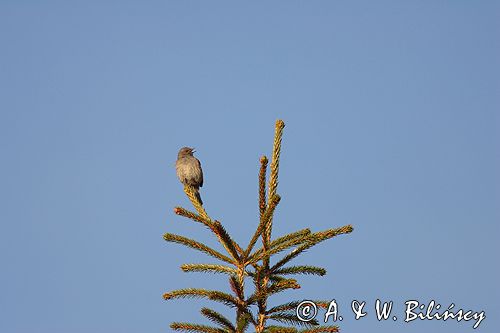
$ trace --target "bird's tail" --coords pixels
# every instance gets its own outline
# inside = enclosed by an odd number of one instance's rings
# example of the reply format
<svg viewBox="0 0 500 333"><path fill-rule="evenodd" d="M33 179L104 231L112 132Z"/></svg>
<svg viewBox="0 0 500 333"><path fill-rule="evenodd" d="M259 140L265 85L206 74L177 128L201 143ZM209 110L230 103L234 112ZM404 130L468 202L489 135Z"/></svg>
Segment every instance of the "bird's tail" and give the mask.
<svg viewBox="0 0 500 333"><path fill-rule="evenodd" d="M198 189L195 189L195 193L196 197L201 205L203 205L203 201L202 200Z"/></svg>

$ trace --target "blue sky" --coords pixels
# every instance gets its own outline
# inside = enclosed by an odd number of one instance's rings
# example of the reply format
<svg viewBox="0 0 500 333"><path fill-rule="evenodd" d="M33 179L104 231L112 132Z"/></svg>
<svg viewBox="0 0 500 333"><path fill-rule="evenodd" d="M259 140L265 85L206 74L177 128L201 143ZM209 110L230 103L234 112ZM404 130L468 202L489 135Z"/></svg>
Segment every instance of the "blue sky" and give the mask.
<svg viewBox="0 0 500 333"><path fill-rule="evenodd" d="M344 332L472 332L473 322L439 321L403 322L404 301L413 299L487 313L477 332L496 332L500 329L499 254L500 146L500 73L499 2L489 1L275 1L271 2L197 1L0 1L0 134L1 138L0 331L13 333L168 332L171 321L205 322L198 310L208 303L189 300L164 302L162 293L185 286L228 290L225 277L180 272L181 263L214 262L200 254L162 240L164 232L188 235L217 247L206 230L172 213L175 206L191 207L175 175L174 164L179 147L195 146L206 176L202 194L208 214L221 221L238 242L246 243L257 223L257 177L259 156L271 153L275 119L285 120L279 189L282 199L274 220L275 236L307 227L317 231L352 223L355 232L318 245L296 262L324 266L329 273L323 277L298 277L303 288L277 297L273 302L307 298L335 298L345 319L339 324ZM373 312L374 300L393 300L398 321L377 322ZM349 304L353 299L367 301L367 317L355 322Z"/></svg>

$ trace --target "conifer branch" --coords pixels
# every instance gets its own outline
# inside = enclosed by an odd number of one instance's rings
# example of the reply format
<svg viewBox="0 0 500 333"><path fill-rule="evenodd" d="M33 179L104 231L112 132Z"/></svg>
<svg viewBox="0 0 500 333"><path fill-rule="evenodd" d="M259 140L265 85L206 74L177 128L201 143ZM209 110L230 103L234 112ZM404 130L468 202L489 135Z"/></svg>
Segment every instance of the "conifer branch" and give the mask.
<svg viewBox="0 0 500 333"><path fill-rule="evenodd" d="M189 185L185 185L184 187L184 191L197 211L199 215L208 220L210 220L209 216L208 215L199 200L196 194L198 192L193 187Z"/></svg>
<svg viewBox="0 0 500 333"><path fill-rule="evenodd" d="M246 304L254 304L260 300L268 298L271 294L275 294L284 291L288 289L300 289L300 286L295 279L283 279L283 280L273 283L263 289L258 290L247 299Z"/></svg>
<svg viewBox="0 0 500 333"><path fill-rule="evenodd" d="M324 268L312 266L291 266L289 267L283 268L273 271L273 274L285 275L290 274L300 274L317 275L322 276L326 274L326 270Z"/></svg>
<svg viewBox="0 0 500 333"><path fill-rule="evenodd" d="M262 226L263 228L262 232L263 246L266 250L269 249L270 238L272 227L273 216L277 205L280 203L281 198L277 193L273 193L268 204L268 207L263 217Z"/></svg>
<svg viewBox="0 0 500 333"><path fill-rule="evenodd" d="M232 239L219 221L213 221L205 216L202 216L189 211L181 207L175 207L174 212L178 215L190 218L194 221L199 222L203 224L207 227L218 237L219 241L226 249L231 255L234 259L239 260L239 256L243 252L237 243Z"/></svg>
<svg viewBox="0 0 500 333"><path fill-rule="evenodd" d="M278 184L279 160L281 149L281 145L283 130L285 126L284 122L281 120L277 120L275 126L275 134L274 138L272 159L270 169L271 167L271 171L269 185L269 197L272 197L276 192Z"/></svg>
<svg viewBox="0 0 500 333"><path fill-rule="evenodd" d="M278 313L267 316L267 319L271 319L286 324L296 325L301 326L314 326L319 325L319 323L316 319L312 319L309 321L303 321L299 319L295 313L291 312L287 313Z"/></svg>
<svg viewBox="0 0 500 333"><path fill-rule="evenodd" d="M260 165L259 178L259 205L260 217L261 221L266 209L267 204L266 199L266 173L268 162L268 160L266 156L262 156L260 159L261 167Z"/></svg>
<svg viewBox="0 0 500 333"><path fill-rule="evenodd" d="M238 265L238 274L231 276L230 283L231 288L236 295L238 300L239 304L236 315L237 329L237 333L244 332L251 321L255 324L255 322L245 302L244 287L246 271L244 262L240 262Z"/></svg>
<svg viewBox="0 0 500 333"><path fill-rule="evenodd" d="M236 262L228 257L213 249L201 243L185 237L169 233L167 233L163 236L166 241L181 244L194 249L204 252L209 255L220 260L224 261L228 263L235 264Z"/></svg>
<svg viewBox="0 0 500 333"><path fill-rule="evenodd" d="M267 326L263 331L263 333L298 333L298 331L296 328L292 327L288 327L272 325L271 326Z"/></svg>
<svg viewBox="0 0 500 333"><path fill-rule="evenodd" d="M216 324L222 327L227 329L230 332L234 332L237 330L236 329L230 321L230 320L221 314L211 309L205 307L201 309L201 313L211 321Z"/></svg>
<svg viewBox="0 0 500 333"><path fill-rule="evenodd" d="M321 327L317 327L300 330L298 333L324 333L339 332L339 330L338 326L319 326Z"/></svg>
<svg viewBox="0 0 500 333"><path fill-rule="evenodd" d="M299 301L294 301L278 305L271 308L266 311L266 314L271 314L271 313L287 311L296 309L298 305L303 301L301 300Z"/></svg>
<svg viewBox="0 0 500 333"><path fill-rule="evenodd" d="M289 241L278 243L279 244L266 250L264 247L257 249L252 255L247 258L247 262L252 263L257 262L264 259L264 261L271 256L278 253L283 251L289 248L300 244L305 243L317 238L315 233L307 236L293 238Z"/></svg>
<svg viewBox="0 0 500 333"><path fill-rule="evenodd" d="M291 241L298 238L301 239L311 234L310 228L306 228L298 231L287 234L276 239L271 241L270 243L270 247L272 248L282 244L283 243Z"/></svg>
<svg viewBox="0 0 500 333"><path fill-rule="evenodd" d="M229 235L225 229L219 221L214 221L212 230L217 236L219 240L219 241L224 247L229 254L238 262L240 259L238 252L236 248L236 243Z"/></svg>
<svg viewBox="0 0 500 333"><path fill-rule="evenodd" d="M252 263L257 262L261 260L283 251L289 248L300 244L313 242L319 239L323 240L334 236L329 235L333 232L326 232L320 232L312 234L304 233L295 237L290 237L288 241L284 241L284 240L274 243L272 247L266 252L266 248L261 248L255 251L252 255L248 257L247 262ZM312 246L316 244L310 245Z"/></svg>
<svg viewBox="0 0 500 333"><path fill-rule="evenodd" d="M295 300L297 301L293 301L275 306L266 311L266 314L269 314L278 312L291 311L295 311L297 307L304 300ZM311 301L317 306L321 308L327 309L329 306L330 302L322 300L313 300L315 301Z"/></svg>
<svg viewBox="0 0 500 333"><path fill-rule="evenodd" d="M210 228L213 222L210 219L192 212L185 209L181 207L175 207L173 212L177 215L183 216L193 220L194 221L201 223Z"/></svg>
<svg viewBox="0 0 500 333"><path fill-rule="evenodd" d="M338 235L352 232L353 229L351 225L348 225L340 228L331 229L324 232L320 232L316 233L304 244L295 249L276 263L271 269L271 271L274 271L282 266L308 249L327 239L331 238Z"/></svg>
<svg viewBox="0 0 500 333"><path fill-rule="evenodd" d="M255 325L255 322L252 317L251 313L247 312L246 312L240 316L239 317L237 320L237 328L236 332L245 332L250 323L254 323Z"/></svg>
<svg viewBox="0 0 500 333"><path fill-rule="evenodd" d="M170 328L176 331L191 332L213 333L227 333L227 331L223 329L219 328L211 327L211 326L195 324L182 322L175 322L170 325Z"/></svg>
<svg viewBox="0 0 500 333"><path fill-rule="evenodd" d="M280 195L274 195L269 202L269 206L265 210L265 211L260 220L258 227L251 240L245 252L245 257L248 256L260 235L266 230L272 216L275 210L281 199Z"/></svg>
<svg viewBox="0 0 500 333"><path fill-rule="evenodd" d="M226 293L214 290L210 290L194 288L186 288L172 291L163 295L163 298L166 300L177 298L205 298L222 303L228 306L233 307L237 307L239 303L237 299L230 295Z"/></svg>
<svg viewBox="0 0 500 333"><path fill-rule="evenodd" d="M235 275L231 275L233 276L230 276L229 281L230 287L233 292L239 300L243 300L244 298L244 294L243 287L241 283Z"/></svg>
<svg viewBox="0 0 500 333"><path fill-rule="evenodd" d="M272 157L270 169L271 169L270 177L269 182L269 198L272 198L276 193L277 188L278 184L279 160L281 149L281 145L283 130L285 126L284 122L281 120L277 120L275 126L275 132ZM272 228L272 217L271 215L269 223L264 233L265 236L264 241L264 248L266 248L270 240Z"/></svg>
<svg viewBox="0 0 500 333"><path fill-rule="evenodd" d="M286 278L276 275L268 275L269 280L273 282L278 282L284 280L286 280ZM247 276L251 277L255 280L253 281L257 280L257 278L255 272L252 272L248 270L245 271L245 272Z"/></svg>
<svg viewBox="0 0 500 333"><path fill-rule="evenodd" d="M181 269L185 272L197 272L218 273L229 274L229 275L233 274L237 274L238 271L235 269L227 266L214 264L183 264L182 266L181 264Z"/></svg>
<svg viewBox="0 0 500 333"><path fill-rule="evenodd" d="M245 254L245 253L238 243L233 240L233 244L240 258L244 258Z"/></svg>
<svg viewBox="0 0 500 333"><path fill-rule="evenodd" d="M301 287L297 282L295 279L284 279L286 280L279 281L271 284L266 290L268 294L275 294L283 291L289 289L300 289Z"/></svg>

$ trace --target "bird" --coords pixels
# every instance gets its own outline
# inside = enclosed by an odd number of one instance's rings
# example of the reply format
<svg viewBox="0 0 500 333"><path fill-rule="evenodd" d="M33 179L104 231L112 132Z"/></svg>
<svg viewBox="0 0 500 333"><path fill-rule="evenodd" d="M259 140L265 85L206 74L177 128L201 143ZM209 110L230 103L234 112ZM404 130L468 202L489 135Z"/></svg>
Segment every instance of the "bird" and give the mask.
<svg viewBox="0 0 500 333"><path fill-rule="evenodd" d="M195 194L200 204L203 204L201 197L199 193L199 188L203 186L203 173L200 161L196 157L192 156L196 149L188 147L184 147L179 150L177 159L176 164L176 172L177 176L182 184L192 186L195 190Z"/></svg>

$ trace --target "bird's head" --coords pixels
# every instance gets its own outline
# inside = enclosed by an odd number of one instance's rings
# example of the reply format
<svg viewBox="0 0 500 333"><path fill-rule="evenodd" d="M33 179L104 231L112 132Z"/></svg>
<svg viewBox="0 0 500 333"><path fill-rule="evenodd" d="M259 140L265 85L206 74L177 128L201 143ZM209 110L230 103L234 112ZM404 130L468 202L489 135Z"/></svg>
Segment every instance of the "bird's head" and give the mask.
<svg viewBox="0 0 500 333"><path fill-rule="evenodd" d="M187 156L193 156L193 154L195 151L195 149L193 148L188 147L184 147L179 150L178 157L179 158Z"/></svg>

